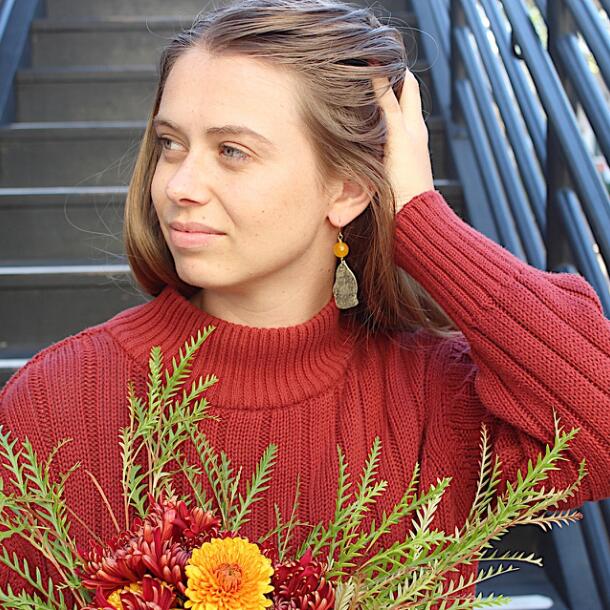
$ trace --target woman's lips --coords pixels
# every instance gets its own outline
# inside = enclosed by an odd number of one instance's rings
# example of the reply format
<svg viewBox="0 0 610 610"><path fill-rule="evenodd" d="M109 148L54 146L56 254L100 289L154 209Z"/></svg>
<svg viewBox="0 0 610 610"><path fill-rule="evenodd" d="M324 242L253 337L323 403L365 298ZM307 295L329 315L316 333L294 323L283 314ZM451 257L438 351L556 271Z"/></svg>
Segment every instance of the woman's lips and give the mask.
<svg viewBox="0 0 610 610"><path fill-rule="evenodd" d="M170 239L175 246L179 248L192 248L207 245L212 243L225 235L223 234L216 234L200 232L183 232L170 227Z"/></svg>

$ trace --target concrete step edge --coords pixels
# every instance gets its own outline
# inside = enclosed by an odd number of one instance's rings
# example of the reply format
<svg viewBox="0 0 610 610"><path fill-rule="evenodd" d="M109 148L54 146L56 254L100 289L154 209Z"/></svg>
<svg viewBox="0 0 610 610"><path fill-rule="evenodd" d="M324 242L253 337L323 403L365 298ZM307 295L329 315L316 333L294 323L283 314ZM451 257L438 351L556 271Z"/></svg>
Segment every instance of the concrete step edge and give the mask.
<svg viewBox="0 0 610 610"><path fill-rule="evenodd" d="M64 139L106 135L118 137L130 136L141 133L146 125L146 121L55 121L33 122L18 122L10 123L0 126L0 139L34 139L42 137L49 137L58 138L58 130Z"/></svg>
<svg viewBox="0 0 610 610"><path fill-rule="evenodd" d="M71 290L78 290L84 287L89 288L109 288L137 290L134 279L128 266L116 264L108 265L100 264L96 265L69 265L61 266L57 265L31 266L23 266L23 273L19 272L20 267L2 267L6 272L0 272L0 288L5 294L9 291L14 290L22 291L27 290L45 291L54 289Z"/></svg>
<svg viewBox="0 0 610 610"><path fill-rule="evenodd" d="M81 82L130 81L138 80L153 81L158 77L156 65L151 64L113 65L98 66L42 67L20 69L16 75L16 84L32 84L54 82L58 83L65 82Z"/></svg>
<svg viewBox="0 0 610 610"><path fill-rule="evenodd" d="M103 196L117 194L126 194L128 189L126 186L81 186L77 187L61 186L56 187L4 187L0 188L0 204L8 200L37 198L40 200L50 197L65 196Z"/></svg>
<svg viewBox="0 0 610 610"><path fill-rule="evenodd" d="M119 16L70 18L40 18L32 20L31 31L35 33L42 32L67 32L116 31L128 30L141 31L142 27L153 26L163 28L181 28L192 23L194 15L144 16L138 15L136 16Z"/></svg>
<svg viewBox="0 0 610 610"><path fill-rule="evenodd" d="M25 278L24 281L31 280L34 284L37 278L43 277L46 278L54 276L60 277L75 276L89 277L103 275L122 275L130 273L129 265L125 264L79 264L61 265L50 264L46 265L26 265L0 266L0 281L5 282L11 278Z"/></svg>
<svg viewBox="0 0 610 610"><path fill-rule="evenodd" d="M47 188L6 188L0 189L0 209L19 208L25 209L56 205L68 205L72 207L76 205L86 206L117 202L124 203L128 191L128 186L110 187L61 187L57 188L51 187Z"/></svg>
<svg viewBox="0 0 610 610"><path fill-rule="evenodd" d="M26 364L31 358L0 358L0 370L16 370L20 368Z"/></svg>

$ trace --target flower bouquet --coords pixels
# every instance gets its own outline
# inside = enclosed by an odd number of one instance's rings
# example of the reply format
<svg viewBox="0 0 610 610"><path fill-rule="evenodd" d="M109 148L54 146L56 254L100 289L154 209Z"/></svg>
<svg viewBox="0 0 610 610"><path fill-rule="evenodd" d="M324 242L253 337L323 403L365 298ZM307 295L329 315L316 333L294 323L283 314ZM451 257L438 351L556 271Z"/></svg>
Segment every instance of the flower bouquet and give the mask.
<svg viewBox="0 0 610 610"><path fill-rule="evenodd" d="M194 382L189 390L178 391L189 374L191 359L215 327L210 326L189 340L164 376L163 356L158 346L150 350L147 401L135 395L133 383L129 382L129 425L120 430L124 524L122 529L98 482L97 487L108 508L118 534L110 540L93 539L88 550L77 548L70 532L71 518L78 518L62 498L66 481L79 465L55 477L50 470L55 455L68 439L59 444L45 461L40 461L27 438L20 444L0 427L0 463L13 490L0 489L0 567L17 572L30 591L0 590L1 608L134 610L138 609L251 610L265 609L324 610L380 609L481 608L506 603L505 596L466 596L462 591L483 580L518 568L511 565L494 567L456 583L445 579L461 564L496 559L542 564L541 559L523 554L483 555L512 525L537 524L544 529L581 519L580 512L550 512L559 502L573 495L586 473L584 459L576 481L564 490L536 488L556 465L578 428L564 434L555 415L555 443L511 485L501 497L495 493L501 474L499 459L492 462L488 432L482 424L480 472L474 502L464 525L451 533L429 528L450 478L441 479L418 497L419 463L415 466L409 486L392 510L367 530L362 527L363 518L387 487L387 481L375 479L382 444L377 437L369 452L357 490L351 491L347 463L338 445L339 466L335 514L329 523L299 523L296 519L299 497L298 481L292 514L285 520L275 503L276 525L265 535L253 542L240 533L256 501L267 488L276 456L276 445L269 444L249 481L240 487L242 468L235 473L228 455L211 447L199 423L210 417L207 400L200 396L219 379L212 375ZM24 558L9 554L1 541L16 536L26 540L54 567L58 577L44 582L39 571ZM372 548L396 523L411 516L409 536L372 555ZM173 487L178 473L187 478L190 493L179 497ZM297 527L309 529L299 549L290 544ZM188 463L183 448L192 442L199 460ZM208 499L203 483L206 479L213 494ZM66 602L66 591L75 602Z"/></svg>

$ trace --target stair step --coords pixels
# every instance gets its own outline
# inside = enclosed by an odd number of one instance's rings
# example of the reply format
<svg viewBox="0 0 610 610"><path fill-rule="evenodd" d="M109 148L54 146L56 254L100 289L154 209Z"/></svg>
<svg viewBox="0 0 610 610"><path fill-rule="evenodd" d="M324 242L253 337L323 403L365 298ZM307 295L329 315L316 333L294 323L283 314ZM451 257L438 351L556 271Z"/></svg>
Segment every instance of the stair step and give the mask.
<svg viewBox="0 0 610 610"><path fill-rule="evenodd" d="M125 185L129 182L138 148L145 129L145 121L85 121L81 122L70 122L12 123L0 128L0 187L80 186Z"/></svg>
<svg viewBox="0 0 610 610"><path fill-rule="evenodd" d="M125 16L115 16L106 18L72 19L37 19L32 22L30 35L33 67L54 66L78 66L150 64L156 64L162 50L175 34L191 24L192 18Z"/></svg>
<svg viewBox="0 0 610 610"><path fill-rule="evenodd" d="M127 2L123 0L46 0L46 14L53 18L64 18L123 15L148 15L171 16L180 15L193 16L212 3L206 3L201 0L131 0ZM228 4L232 0L214 0L213 6L222 6Z"/></svg>
<svg viewBox="0 0 610 610"><path fill-rule="evenodd" d="M17 122L72 121L89 121L144 120L154 103L154 96L157 79L157 69L152 65L134 65L115 67L41 68L24 69L19 71L16 78Z"/></svg>
<svg viewBox="0 0 610 610"><path fill-rule="evenodd" d="M30 357L40 349L90 326L103 322L124 309L148 300L138 289L127 265L80 265L6 266L0 268L0 287L3 297L0 301L0 318L3 322L0 332L0 359L19 359Z"/></svg>
<svg viewBox="0 0 610 610"><path fill-rule="evenodd" d="M17 104L17 122L116 120L144 120L153 104L158 75L156 65L131 65L127 66L110 66L58 68L33 68L23 69L18 72L16 80ZM429 66L423 62L417 62L411 70L419 76L423 97L431 90Z"/></svg>
<svg viewBox="0 0 610 610"><path fill-rule="evenodd" d="M82 186L127 185L131 176L136 156L145 127L145 121L85 121L79 122L12 123L0 128L0 187ZM446 159L444 122L439 116L430 116L427 120L430 137L430 145L434 175L441 179L449 177Z"/></svg>
<svg viewBox="0 0 610 610"><path fill-rule="evenodd" d="M32 21L30 36L33 67L53 66L72 66L156 64L162 50L175 34L192 25L193 16L202 6L198 5L195 10L182 17L144 16L146 12L133 16L115 14L113 15L74 19L77 15L70 15L63 18L42 18ZM391 21L403 34L408 57L412 63L423 53L419 31L414 13L401 10L391 11Z"/></svg>
<svg viewBox="0 0 610 610"><path fill-rule="evenodd" d="M124 258L124 249L122 239L123 211L127 187L98 187L0 189L0 214L2 218L0 225L0 264L10 265L79 260L98 263L114 262L120 257Z"/></svg>
<svg viewBox="0 0 610 610"><path fill-rule="evenodd" d="M0 390L12 376L16 372L23 366L30 360L26 358L22 359L10 359L12 358L2 359L0 357Z"/></svg>

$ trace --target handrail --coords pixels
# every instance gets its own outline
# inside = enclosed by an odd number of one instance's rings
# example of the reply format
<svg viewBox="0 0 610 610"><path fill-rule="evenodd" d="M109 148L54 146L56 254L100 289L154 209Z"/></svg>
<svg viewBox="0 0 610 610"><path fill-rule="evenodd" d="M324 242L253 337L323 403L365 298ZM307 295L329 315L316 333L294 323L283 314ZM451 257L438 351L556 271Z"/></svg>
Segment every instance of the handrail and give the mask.
<svg viewBox="0 0 610 610"><path fill-rule="evenodd" d="M610 38L590 0L536 0L535 4L545 19L548 35L547 51L526 12L524 0L430 0L425 9L421 3L412 3L421 22L433 23L440 34L439 41L450 65L449 133L455 133L462 125L472 142L474 158L488 197L494 203L490 208L500 242L512 252L536 267L547 270L580 272L596 290L606 314L610 318L610 285L606 271L610 267L610 198L581 136L573 105L579 101L595 134L601 151L610 161L610 115L601 90L603 79L596 81L584 58L578 36L589 46L603 77L604 65L610 65Z"/></svg>
<svg viewBox="0 0 610 610"><path fill-rule="evenodd" d="M0 3L0 124L12 121L15 115L16 107L14 92L14 81L15 75L22 61L23 54L28 51L28 35L31 22L42 10L43 0L5 0Z"/></svg>
<svg viewBox="0 0 610 610"><path fill-rule="evenodd" d="M586 41L604 78L606 85L610 87L610 38L604 28L600 18L591 0L563 0L565 6L570 12L579 30ZM547 4L547 10L550 8Z"/></svg>
<svg viewBox="0 0 610 610"><path fill-rule="evenodd" d="M550 123L549 128L550 135L555 136L560 145L560 150L554 146L550 152L557 155L562 154L566 160L556 160L569 172L578 192L580 201L589 220L591 230L598 243L601 254L610 267L610 233L606 230L610 225L610 199L581 137L576 118L564 86L549 55L544 49L535 33L520 1L502 0L504 11L513 28L513 34L521 49L522 55L535 84ZM550 182L547 170L547 219L552 212L552 206L556 204L555 195L558 186ZM563 0L557 0L548 4L549 16L564 9ZM547 252L553 249L552 238L561 239L559 234L547 231ZM610 290L605 286L605 306L610 318ZM560 34L557 26L549 28L549 40ZM557 18L549 19L549 25L560 22L560 14ZM553 260L548 265L550 269L563 261ZM490 4L490 0L483 0L484 7ZM548 159L546 163L554 163Z"/></svg>

